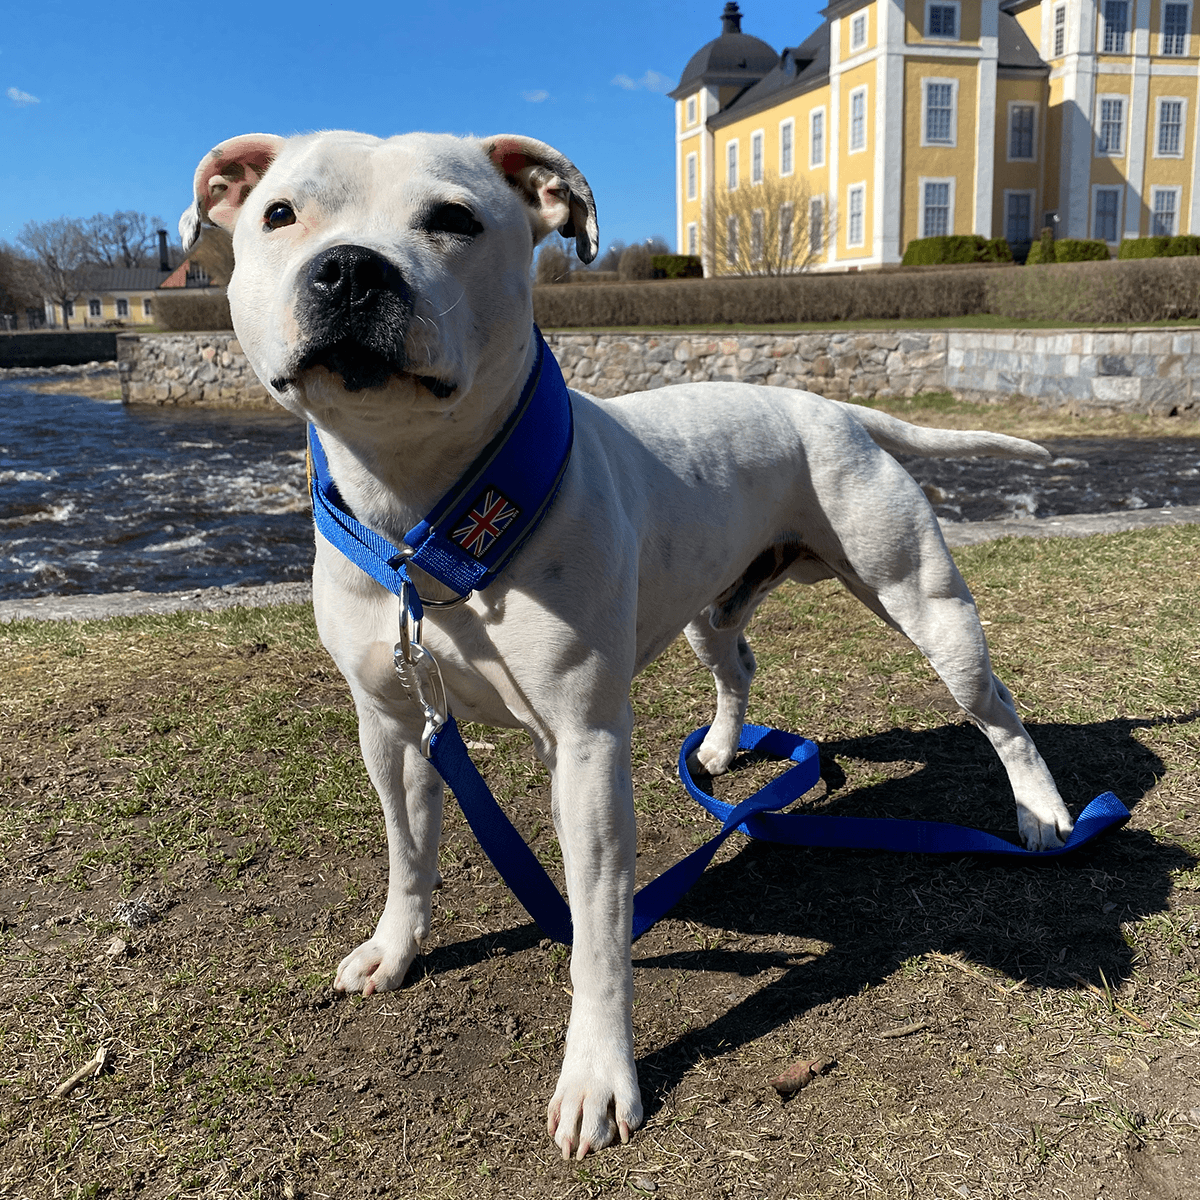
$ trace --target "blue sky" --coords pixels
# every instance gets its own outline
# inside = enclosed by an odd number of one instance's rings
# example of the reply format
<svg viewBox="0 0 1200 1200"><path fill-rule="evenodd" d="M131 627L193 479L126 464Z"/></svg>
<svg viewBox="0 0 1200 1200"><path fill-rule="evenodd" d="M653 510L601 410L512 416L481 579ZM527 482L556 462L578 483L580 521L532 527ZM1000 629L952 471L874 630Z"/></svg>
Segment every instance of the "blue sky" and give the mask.
<svg viewBox="0 0 1200 1200"><path fill-rule="evenodd" d="M253 130L285 134L323 128L350 128L384 136L413 129L482 135L504 132L530 134L554 145L581 167L597 198L602 245L659 235L674 242L673 102L666 98L693 52L719 33L723 0L616 0L549 7L506 0L455 3L306 0L203 4L166 0L150 5L118 6L75 0L8 1L0 28L0 130L4 183L0 190L0 241L13 241L27 221L133 209L164 217L171 231L188 201L194 166L212 144ZM816 0L742 0L743 29L779 48L800 42L821 21Z"/></svg>

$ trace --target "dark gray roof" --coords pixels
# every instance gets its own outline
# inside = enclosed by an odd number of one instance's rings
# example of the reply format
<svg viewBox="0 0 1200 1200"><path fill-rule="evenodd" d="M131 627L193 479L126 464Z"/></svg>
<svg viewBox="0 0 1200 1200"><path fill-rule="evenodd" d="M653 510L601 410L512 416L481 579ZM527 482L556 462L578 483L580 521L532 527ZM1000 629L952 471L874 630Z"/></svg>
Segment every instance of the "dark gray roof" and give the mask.
<svg viewBox="0 0 1200 1200"><path fill-rule="evenodd" d="M1016 69L1049 71L1049 66L1040 56L1037 50L1011 12L1001 10L999 14L998 27L998 69Z"/></svg>
<svg viewBox="0 0 1200 1200"><path fill-rule="evenodd" d="M830 24L825 22L797 47L785 49L767 74L708 122L709 128L716 128L770 107L821 84L828 80Z"/></svg>
<svg viewBox="0 0 1200 1200"><path fill-rule="evenodd" d="M106 268L97 267L85 269L81 276L83 290L111 292L120 291L147 291L157 289L170 272L162 272L156 267L130 268Z"/></svg>
<svg viewBox="0 0 1200 1200"><path fill-rule="evenodd" d="M669 96L680 99L696 91L702 86L749 86L756 82L777 64L778 56L775 50L763 40L741 32L741 15L737 3L730 1L722 13L723 33L693 55L682 73L679 85Z"/></svg>

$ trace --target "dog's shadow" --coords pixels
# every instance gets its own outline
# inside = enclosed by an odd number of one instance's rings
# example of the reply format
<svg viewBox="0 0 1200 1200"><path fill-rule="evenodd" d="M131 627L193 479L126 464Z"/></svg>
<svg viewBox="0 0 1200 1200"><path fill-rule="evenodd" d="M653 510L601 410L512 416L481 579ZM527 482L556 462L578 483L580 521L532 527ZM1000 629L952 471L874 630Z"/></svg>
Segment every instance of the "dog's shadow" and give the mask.
<svg viewBox="0 0 1200 1200"><path fill-rule="evenodd" d="M638 1060L646 1114L652 1114L694 1065L759 1039L813 1008L849 997L888 978L902 963L931 952L952 954L1040 986L1077 988L1076 976L1117 984L1130 972L1132 952L1120 932L1122 922L1165 909L1173 872L1197 862L1186 850L1127 827L1063 859L1040 862L959 856L809 849L746 840L736 855L709 869L670 914L671 920L708 928L710 942L756 941L759 946L650 951L658 932L634 946L634 968L703 971L751 977L770 970L775 977L705 1025L693 1027ZM822 777L828 791L821 810L830 814L940 820L986 829L1013 841L1016 821L1006 775L982 735L969 724L949 724L926 731L897 730L821 744ZM1167 770L1161 759L1134 736L1136 730L1200 721L1200 710L1173 717L1110 720L1089 725L1033 725L1028 728L1075 815L1099 792L1111 789L1131 810ZM418 962L421 973L436 974L485 960L498 951L513 954L535 947L544 935L529 923L432 950ZM848 791L839 759L924 764L911 774ZM827 947L815 954L761 947L771 938ZM752 764L744 755L733 771Z"/></svg>

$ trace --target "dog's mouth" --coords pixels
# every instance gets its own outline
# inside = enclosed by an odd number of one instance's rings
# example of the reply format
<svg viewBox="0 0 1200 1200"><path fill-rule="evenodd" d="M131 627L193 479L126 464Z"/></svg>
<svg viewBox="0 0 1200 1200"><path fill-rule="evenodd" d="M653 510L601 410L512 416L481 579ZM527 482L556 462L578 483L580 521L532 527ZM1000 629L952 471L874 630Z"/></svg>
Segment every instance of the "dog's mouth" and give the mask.
<svg viewBox="0 0 1200 1200"><path fill-rule="evenodd" d="M421 375L408 371L405 357L384 354L364 346L354 339L343 339L330 345L310 346L297 361L291 376L282 376L271 381L272 388L283 391L296 386L299 375L315 367L322 367L340 378L346 391L353 393L385 386L391 379L408 376L439 400L446 400L457 390L457 384L431 375Z"/></svg>

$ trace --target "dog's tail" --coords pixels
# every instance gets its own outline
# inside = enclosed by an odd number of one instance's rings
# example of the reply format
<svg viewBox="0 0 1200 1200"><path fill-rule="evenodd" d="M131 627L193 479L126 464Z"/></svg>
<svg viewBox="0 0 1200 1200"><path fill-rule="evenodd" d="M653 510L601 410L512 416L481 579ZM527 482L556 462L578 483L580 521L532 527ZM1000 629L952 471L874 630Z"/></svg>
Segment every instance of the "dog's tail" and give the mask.
<svg viewBox="0 0 1200 1200"><path fill-rule="evenodd" d="M842 407L863 427L875 443L892 454L913 454L931 457L961 457L982 456L1048 462L1052 460L1052 456L1045 448L1024 439L986 431L959 431L916 426L865 406L842 403Z"/></svg>

